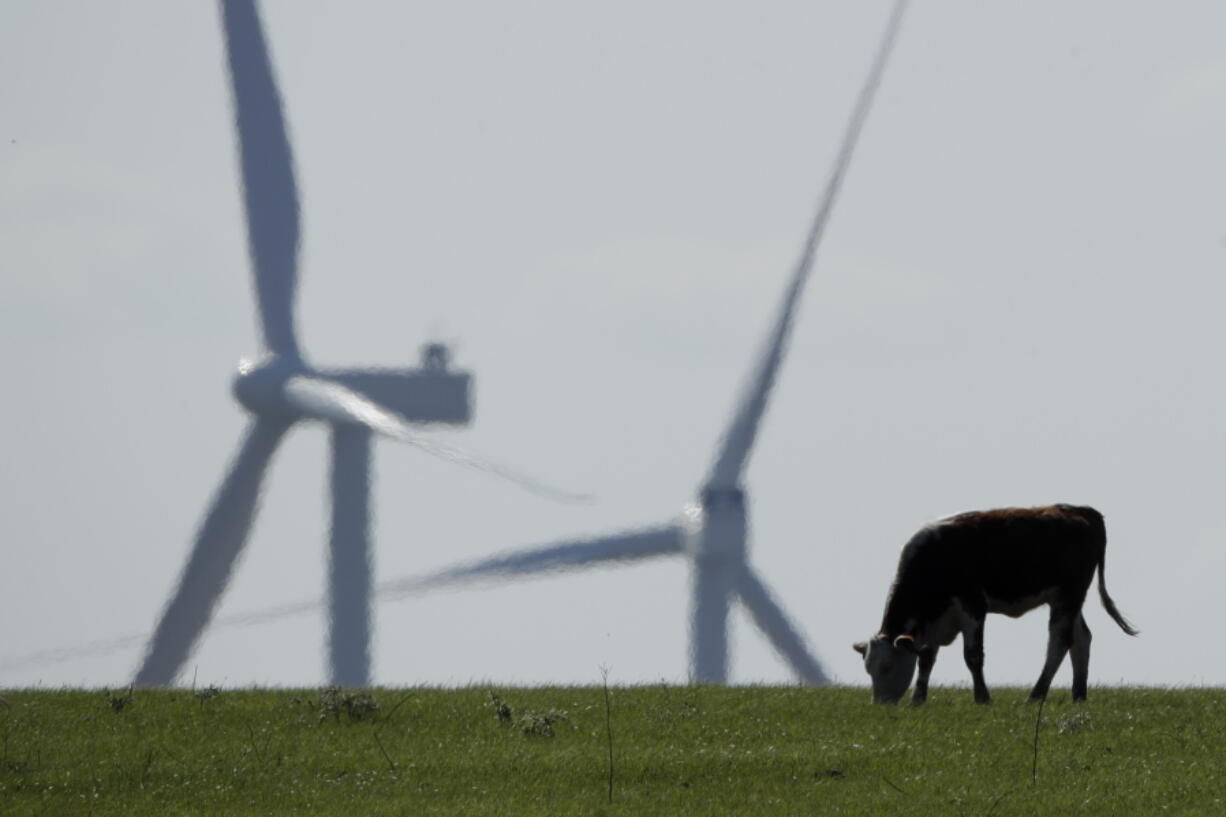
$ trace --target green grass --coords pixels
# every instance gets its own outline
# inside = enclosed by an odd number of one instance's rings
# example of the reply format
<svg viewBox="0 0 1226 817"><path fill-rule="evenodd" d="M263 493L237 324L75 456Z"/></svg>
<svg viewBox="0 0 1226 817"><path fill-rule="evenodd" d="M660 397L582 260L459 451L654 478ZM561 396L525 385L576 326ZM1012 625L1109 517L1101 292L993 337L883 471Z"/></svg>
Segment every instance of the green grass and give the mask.
<svg viewBox="0 0 1226 817"><path fill-rule="evenodd" d="M1023 703L1024 690L998 689L991 707L975 707L965 689L937 689L921 708L872 706L866 689L763 687L633 687L612 689L613 799L609 804L608 733L603 689L597 686L576 688L375 689L354 694L323 690L84 691L15 690L2 693L8 707L0 706L0 815L614 815L1058 815L1226 814L1226 689L1092 689L1089 704L1070 704L1067 690L1056 690L1041 712L1035 761L1037 707Z"/></svg>

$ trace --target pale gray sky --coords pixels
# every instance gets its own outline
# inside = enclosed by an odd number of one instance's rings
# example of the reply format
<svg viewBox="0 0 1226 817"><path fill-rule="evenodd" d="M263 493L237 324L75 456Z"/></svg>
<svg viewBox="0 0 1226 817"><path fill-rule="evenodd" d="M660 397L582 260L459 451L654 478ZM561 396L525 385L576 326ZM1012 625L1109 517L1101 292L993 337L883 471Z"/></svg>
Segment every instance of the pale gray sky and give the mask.
<svg viewBox="0 0 1226 817"><path fill-rule="evenodd" d="M829 230L749 475L755 564L838 680L864 678L849 644L875 630L899 547L927 519L963 509L1060 501L1094 504L1107 516L1109 588L1143 636L1124 637L1091 598L1092 683L1226 684L1226 659L1198 646L1217 620L1226 556L1221 307L1226 301L1226 7L1215 0L981 3L917 1L912 9ZM562 506L390 442L377 444L376 576L390 579L507 549L667 520L691 497L770 319L889 6L882 2L322 3L275 1L263 8L296 150L305 232L298 328L317 364L412 364L426 338L447 338L476 379L476 424L446 439L602 499L596 506ZM174 584L195 528L246 423L228 388L238 358L258 352L217 9L211 3L14 1L0 5L0 348L4 367L0 685L124 685L139 658L135 647L58 663L23 661L29 653L148 632ZM614 682L684 681L688 574L680 560L474 589L379 606L373 668L378 683L595 682L606 664ZM324 592L326 433L305 425L278 452L262 514L220 612L228 616ZM325 678L322 614L257 627L210 631L189 667L201 683L311 685ZM1030 683L1041 665L1045 616L988 621L988 683ZM739 613L735 614L734 679L786 683L791 675ZM964 681L966 670L955 653L937 665L936 681Z"/></svg>

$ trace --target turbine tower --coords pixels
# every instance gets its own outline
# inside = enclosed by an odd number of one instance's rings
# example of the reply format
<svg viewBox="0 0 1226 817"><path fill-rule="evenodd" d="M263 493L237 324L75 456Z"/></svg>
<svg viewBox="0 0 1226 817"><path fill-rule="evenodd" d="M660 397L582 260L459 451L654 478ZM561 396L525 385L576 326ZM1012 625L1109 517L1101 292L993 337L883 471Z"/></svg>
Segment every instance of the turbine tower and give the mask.
<svg viewBox="0 0 1226 817"><path fill-rule="evenodd" d="M467 424L471 417L470 374L449 369L446 348L436 343L424 347L422 368L317 370L303 358L294 327L294 299L298 276L299 204L290 144L266 43L254 0L222 0L221 7L237 127L249 249L265 356L260 362L242 362L233 384L233 394L254 419L199 528L189 560L151 638L133 683L142 686L167 686L174 681L210 619L252 525L265 472L284 434L298 421L324 421L332 430L330 569L330 664L333 683L356 686L370 683L370 470L372 433L414 445L434 455L492 473L538 493L567 497L532 479L421 436L408 422Z"/></svg>
<svg viewBox="0 0 1226 817"><path fill-rule="evenodd" d="M798 303L813 266L816 253L902 19L907 0L896 1L877 54L851 116L833 168L765 346L717 450L715 459L693 502L676 522L540 548L515 551L420 577L381 583L377 592L381 598L409 597L425 590L484 580L499 580L667 556L684 556L693 564L690 624L690 675L695 682L724 684L728 676L727 618L733 600L739 600L802 682L825 685L830 679L750 563L747 548L749 527L743 476L787 347Z"/></svg>

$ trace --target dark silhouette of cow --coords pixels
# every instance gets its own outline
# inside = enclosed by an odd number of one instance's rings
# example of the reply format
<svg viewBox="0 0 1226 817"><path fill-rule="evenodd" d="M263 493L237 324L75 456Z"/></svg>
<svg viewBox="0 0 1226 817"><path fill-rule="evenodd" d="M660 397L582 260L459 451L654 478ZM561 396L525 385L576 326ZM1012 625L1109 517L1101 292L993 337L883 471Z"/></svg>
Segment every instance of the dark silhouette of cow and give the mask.
<svg viewBox="0 0 1226 817"><path fill-rule="evenodd" d="M1042 604L1051 605L1046 663L1030 694L1030 701L1043 700L1066 653L1070 653L1073 670L1072 699L1077 701L1086 699L1091 634L1081 610L1096 569L1100 599L1107 612L1127 635L1139 632L1122 616L1106 589L1104 576L1106 536L1103 516L1093 508L1061 505L1033 508L1010 508L966 513L940 520L919 530L903 548L878 635L869 641L855 644L872 679L874 701L896 703L909 686L917 665L919 671L911 701L917 705L927 698L929 677L939 650L962 634L965 661L972 675L975 701L987 704L991 699L983 676L983 635L986 613L1000 613L1016 618Z"/></svg>

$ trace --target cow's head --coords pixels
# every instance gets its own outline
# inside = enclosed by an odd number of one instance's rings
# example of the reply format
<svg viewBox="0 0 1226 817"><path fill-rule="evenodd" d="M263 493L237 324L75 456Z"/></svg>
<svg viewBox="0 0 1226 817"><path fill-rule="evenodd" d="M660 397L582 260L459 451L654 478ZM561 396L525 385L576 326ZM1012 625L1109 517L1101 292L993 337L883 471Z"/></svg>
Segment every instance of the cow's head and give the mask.
<svg viewBox="0 0 1226 817"><path fill-rule="evenodd" d="M860 642L853 645L854 649L863 656L866 671L871 676L874 703L897 703L909 687L915 671L919 649L911 636L900 636L892 638L884 634L879 634L867 642Z"/></svg>

